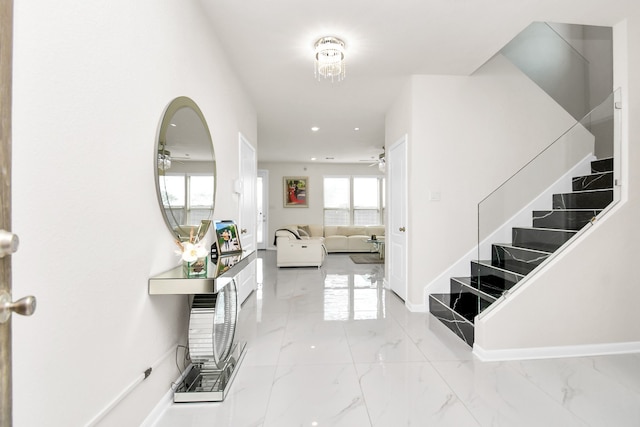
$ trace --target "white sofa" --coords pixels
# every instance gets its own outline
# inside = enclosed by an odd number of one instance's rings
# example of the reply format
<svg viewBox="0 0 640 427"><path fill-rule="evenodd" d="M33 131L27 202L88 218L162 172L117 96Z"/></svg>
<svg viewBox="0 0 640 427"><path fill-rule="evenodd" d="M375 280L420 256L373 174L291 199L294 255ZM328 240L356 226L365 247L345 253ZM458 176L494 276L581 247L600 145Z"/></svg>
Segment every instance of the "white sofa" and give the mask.
<svg viewBox="0 0 640 427"><path fill-rule="evenodd" d="M290 225L279 228L275 233L275 242L277 253L277 267L307 267L311 266L320 267L324 261L326 253L324 245L324 237L322 237L322 226L307 226Z"/></svg>
<svg viewBox="0 0 640 427"><path fill-rule="evenodd" d="M277 266L298 266L321 265L324 258L324 253L349 252L373 252L377 247L368 241L374 234L379 241L384 241L385 226L338 226L304 225L290 224L276 230ZM320 250L320 241L324 252Z"/></svg>
<svg viewBox="0 0 640 427"><path fill-rule="evenodd" d="M324 230L325 246L328 253L339 252L370 252L374 250L373 244L366 241L375 235L378 240L384 240L385 230L384 226L325 226Z"/></svg>

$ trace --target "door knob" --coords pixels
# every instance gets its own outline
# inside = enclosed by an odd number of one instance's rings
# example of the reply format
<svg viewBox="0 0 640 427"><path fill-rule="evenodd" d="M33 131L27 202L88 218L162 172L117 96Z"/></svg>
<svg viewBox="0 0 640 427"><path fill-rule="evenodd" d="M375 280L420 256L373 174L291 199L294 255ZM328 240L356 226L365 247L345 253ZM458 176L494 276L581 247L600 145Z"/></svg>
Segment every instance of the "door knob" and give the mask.
<svg viewBox="0 0 640 427"><path fill-rule="evenodd" d="M36 298L33 296L29 296L22 298L15 302L11 302L11 295L4 291L0 293L0 323L4 323L9 320L12 312L26 316L30 316L35 312L36 306Z"/></svg>
<svg viewBox="0 0 640 427"><path fill-rule="evenodd" d="M18 250L19 243L19 239L17 235L5 230L0 230L0 259L7 255L10 255L14 253Z"/></svg>
<svg viewBox="0 0 640 427"><path fill-rule="evenodd" d="M406 228L404 227L400 227L399 230L401 232L405 232L406 230Z"/></svg>
<svg viewBox="0 0 640 427"><path fill-rule="evenodd" d="M245 234L247 231L247 229L241 229L241 234Z"/></svg>

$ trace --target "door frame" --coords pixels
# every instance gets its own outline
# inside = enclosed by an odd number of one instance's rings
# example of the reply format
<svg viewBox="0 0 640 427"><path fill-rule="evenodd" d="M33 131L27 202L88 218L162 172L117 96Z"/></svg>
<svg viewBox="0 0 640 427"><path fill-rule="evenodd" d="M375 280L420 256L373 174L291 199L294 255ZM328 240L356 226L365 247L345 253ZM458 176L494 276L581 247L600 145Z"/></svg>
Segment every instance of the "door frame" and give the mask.
<svg viewBox="0 0 640 427"><path fill-rule="evenodd" d="M0 5L0 145L0 207L0 230L11 231L11 174L12 97L12 68L13 34L13 0L1 0ZM12 425L13 416L12 401L12 355L11 318L6 322L0 324L0 427L8 427ZM12 291L11 255L0 258L0 292L7 292L10 296Z"/></svg>
<svg viewBox="0 0 640 427"><path fill-rule="evenodd" d="M261 216L263 224L262 225L262 242L257 244L257 250L263 250L267 249L268 244L269 226L269 217L268 213L269 201L269 171L264 169L258 169L257 172L258 177L262 178L262 206L257 206L258 210L262 212Z"/></svg>

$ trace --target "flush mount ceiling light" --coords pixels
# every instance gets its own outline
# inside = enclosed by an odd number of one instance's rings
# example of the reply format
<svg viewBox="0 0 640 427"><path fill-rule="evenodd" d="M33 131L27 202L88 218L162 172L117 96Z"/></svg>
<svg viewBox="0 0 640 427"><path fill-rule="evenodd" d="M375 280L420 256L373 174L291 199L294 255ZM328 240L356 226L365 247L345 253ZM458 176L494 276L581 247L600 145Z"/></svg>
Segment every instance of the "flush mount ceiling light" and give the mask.
<svg viewBox="0 0 640 427"><path fill-rule="evenodd" d="M345 75L345 43L341 40L335 37L328 36L319 39L314 45L315 51L315 76L320 80L322 76L326 79L330 78L332 82L335 80L340 81L344 79Z"/></svg>

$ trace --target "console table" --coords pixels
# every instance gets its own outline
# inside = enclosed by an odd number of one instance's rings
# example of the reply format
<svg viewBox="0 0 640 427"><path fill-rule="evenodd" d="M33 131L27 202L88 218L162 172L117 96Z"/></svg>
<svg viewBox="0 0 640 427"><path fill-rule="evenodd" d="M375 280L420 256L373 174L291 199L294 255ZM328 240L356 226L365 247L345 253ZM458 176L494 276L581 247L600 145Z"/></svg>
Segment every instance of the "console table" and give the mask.
<svg viewBox="0 0 640 427"><path fill-rule="evenodd" d="M174 394L174 402L188 402L221 401L226 397L245 354L246 342L235 342L235 330L237 319L237 292L234 277L258 257L255 251L246 251L241 254L219 257L217 264L208 265L206 278L185 278L181 265L149 279L149 295L193 295L190 315L188 341L191 362Z"/></svg>

